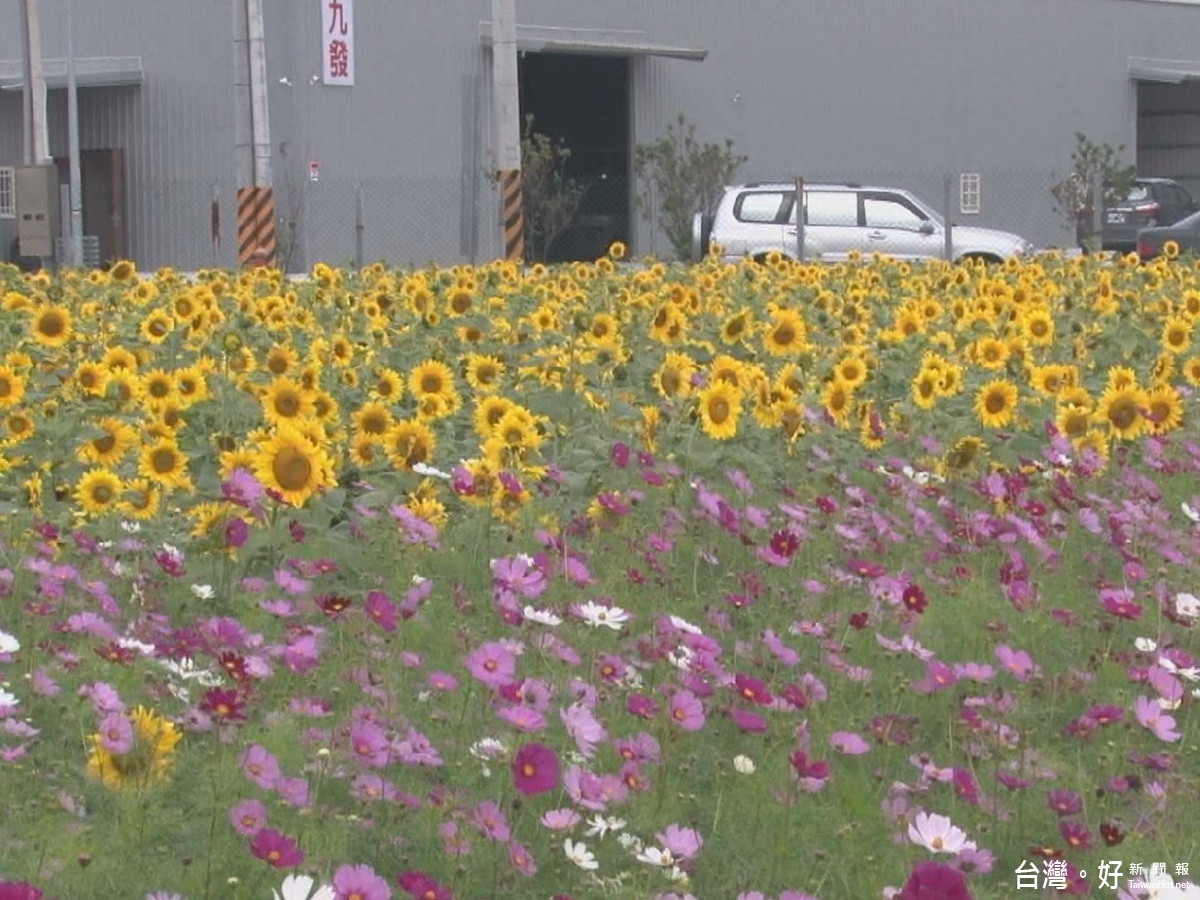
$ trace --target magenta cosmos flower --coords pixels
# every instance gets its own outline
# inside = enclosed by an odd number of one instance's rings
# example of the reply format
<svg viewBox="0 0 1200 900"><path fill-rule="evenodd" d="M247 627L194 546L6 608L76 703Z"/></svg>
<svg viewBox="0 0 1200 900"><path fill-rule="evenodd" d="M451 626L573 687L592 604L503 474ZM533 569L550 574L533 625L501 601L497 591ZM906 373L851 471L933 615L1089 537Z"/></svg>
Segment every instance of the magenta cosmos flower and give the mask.
<svg viewBox="0 0 1200 900"><path fill-rule="evenodd" d="M704 727L705 717L701 701L689 690L678 690L672 696L669 703L669 712L671 720L681 728L687 731L697 731Z"/></svg>
<svg viewBox="0 0 1200 900"><path fill-rule="evenodd" d="M516 790L524 794L531 795L541 794L554 789L558 783L560 767L558 757L552 749L538 742L529 742L519 748L512 761L512 768Z"/></svg>
<svg viewBox="0 0 1200 900"><path fill-rule="evenodd" d="M343 865L335 871L332 884L338 900L391 900L391 891L386 880L376 874L369 865Z"/></svg>
<svg viewBox="0 0 1200 900"><path fill-rule="evenodd" d="M305 857L294 840L272 829L264 828L256 832L250 844L251 853L275 868L288 868L300 865Z"/></svg>
<svg viewBox="0 0 1200 900"><path fill-rule="evenodd" d="M896 895L895 900L972 900L971 895L967 889L963 874L951 866L929 862L920 862L914 867L901 891Z"/></svg>
<svg viewBox="0 0 1200 900"><path fill-rule="evenodd" d="M0 881L0 900L40 900L44 893L39 889L26 882Z"/></svg>
<svg viewBox="0 0 1200 900"><path fill-rule="evenodd" d="M512 682L515 673L516 659L512 652L498 642L489 642L482 645L466 657L464 662L471 675L484 685L493 686L502 686Z"/></svg>

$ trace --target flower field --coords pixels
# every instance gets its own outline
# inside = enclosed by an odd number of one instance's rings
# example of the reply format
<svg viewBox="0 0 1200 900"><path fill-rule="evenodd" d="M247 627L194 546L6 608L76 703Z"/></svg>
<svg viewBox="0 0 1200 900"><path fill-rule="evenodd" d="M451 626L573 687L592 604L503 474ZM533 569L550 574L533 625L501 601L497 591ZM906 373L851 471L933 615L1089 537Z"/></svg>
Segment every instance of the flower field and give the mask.
<svg viewBox="0 0 1200 900"><path fill-rule="evenodd" d="M25 275L0 266L0 898L262 898L342 900L612 897L713 900L920 900L1033 896L1200 897L1196 829L1200 592L1200 263L1169 253L1159 261L1045 256L995 267L857 259L845 264L629 265L614 258L570 266L339 270L320 264L300 282L268 270L138 273L124 261L106 272Z"/></svg>

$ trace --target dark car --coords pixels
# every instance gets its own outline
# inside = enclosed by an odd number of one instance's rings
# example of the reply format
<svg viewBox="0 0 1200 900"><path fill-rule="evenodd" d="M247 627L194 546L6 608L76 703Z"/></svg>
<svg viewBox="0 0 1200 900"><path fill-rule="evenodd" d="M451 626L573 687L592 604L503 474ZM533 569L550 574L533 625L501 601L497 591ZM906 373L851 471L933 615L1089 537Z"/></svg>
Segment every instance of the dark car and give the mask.
<svg viewBox="0 0 1200 900"><path fill-rule="evenodd" d="M1200 252L1200 212L1196 212L1172 225L1141 229L1137 234L1136 250L1141 260L1150 260L1162 254L1164 246L1168 241L1173 241L1177 246L1180 253L1190 252L1195 253Z"/></svg>
<svg viewBox="0 0 1200 900"><path fill-rule="evenodd" d="M1185 189L1169 178L1137 178L1123 201L1107 207L1103 213L1101 249L1106 251L1131 252L1136 249L1139 232L1143 229L1172 225L1195 212L1200 208ZM1093 232L1092 209L1085 209L1080 212L1077 223L1077 239L1080 246L1087 249L1087 243Z"/></svg>

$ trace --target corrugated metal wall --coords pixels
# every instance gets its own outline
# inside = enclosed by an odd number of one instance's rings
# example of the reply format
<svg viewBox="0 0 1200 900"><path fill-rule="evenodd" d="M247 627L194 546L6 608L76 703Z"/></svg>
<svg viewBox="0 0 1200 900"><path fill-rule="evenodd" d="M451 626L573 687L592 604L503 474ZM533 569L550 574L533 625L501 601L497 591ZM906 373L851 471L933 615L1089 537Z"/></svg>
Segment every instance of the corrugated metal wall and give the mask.
<svg viewBox="0 0 1200 900"><path fill-rule="evenodd" d="M1137 157L1139 174L1170 177L1179 181L1195 196L1200 197L1200 83L1173 84L1144 83L1138 86L1138 111L1139 119Z"/></svg>
<svg viewBox="0 0 1200 900"><path fill-rule="evenodd" d="M752 4L713 0L518 0L519 23L642 31L654 41L709 48L704 63L637 57L632 66L634 141L652 140L682 111L708 140L731 138L748 159L746 179L794 176L882 181L916 189L937 204L946 172L973 171L982 175L982 211L971 223L1010 227L1043 244L1065 239L1068 232L1050 210L1048 187L1067 167L1076 130L1099 141L1136 147L1136 91L1125 70L1127 57L1200 58L1200 10L1190 6L1115 0L757 0ZM320 70L320 0L266 0L270 112L279 210L293 268L322 259L342 263L357 255L414 263L491 257L497 250L494 188L488 179L489 56L478 44L479 21L490 19L491 0L355 0L357 87L342 90L309 82ZM78 55L141 55L147 72L143 86L86 91L81 103L84 148L122 146L127 156L129 241L139 265L195 267L214 262L208 223L214 185L223 203L221 264L233 262L234 137L232 91L232 0L161 0L149 14L147 4L118 0L101 5L76 3ZM44 51L50 58L63 52L62 0L42 0ZM59 90L51 103L53 153L65 153L65 103ZM635 250L665 252L665 241L639 221ZM0 129L19 127L19 104L0 99ZM0 58L18 57L16 29L0 29ZM0 21L16 22L17 0L0 0ZM309 161L319 163L320 181L308 180ZM0 152L14 141L0 133Z"/></svg>

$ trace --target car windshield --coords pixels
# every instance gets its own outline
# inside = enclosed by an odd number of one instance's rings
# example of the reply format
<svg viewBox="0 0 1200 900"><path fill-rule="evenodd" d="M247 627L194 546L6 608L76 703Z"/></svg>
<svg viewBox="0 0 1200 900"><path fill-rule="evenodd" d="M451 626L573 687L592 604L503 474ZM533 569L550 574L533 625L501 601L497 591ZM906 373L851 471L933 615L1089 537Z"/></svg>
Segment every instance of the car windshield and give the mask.
<svg viewBox="0 0 1200 900"><path fill-rule="evenodd" d="M1125 199L1129 202L1139 202L1150 198L1150 189L1148 185L1140 184L1135 184L1130 190Z"/></svg>

